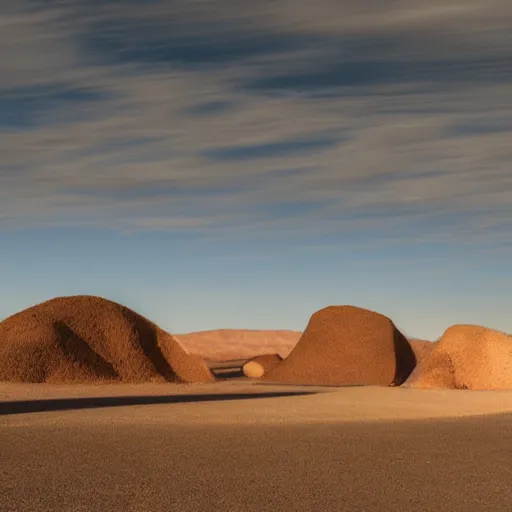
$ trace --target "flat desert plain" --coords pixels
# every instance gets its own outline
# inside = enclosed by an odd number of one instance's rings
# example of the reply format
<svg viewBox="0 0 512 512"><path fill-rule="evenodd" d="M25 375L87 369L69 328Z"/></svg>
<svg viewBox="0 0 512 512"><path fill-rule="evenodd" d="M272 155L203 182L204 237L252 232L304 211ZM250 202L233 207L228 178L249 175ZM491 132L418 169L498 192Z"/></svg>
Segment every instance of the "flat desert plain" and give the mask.
<svg viewBox="0 0 512 512"><path fill-rule="evenodd" d="M296 386L238 380L210 384L76 385L22 384L0 383L0 459L1 469L0 510L5 511L273 511L510 511L512 500L512 391L427 390L379 387L341 387Z"/></svg>

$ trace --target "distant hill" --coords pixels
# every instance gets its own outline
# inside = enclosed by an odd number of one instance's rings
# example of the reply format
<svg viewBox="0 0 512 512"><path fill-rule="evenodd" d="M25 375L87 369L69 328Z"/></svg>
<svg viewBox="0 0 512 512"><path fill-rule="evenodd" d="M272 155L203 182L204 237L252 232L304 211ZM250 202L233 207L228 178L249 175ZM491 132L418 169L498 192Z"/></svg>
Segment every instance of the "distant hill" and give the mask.
<svg viewBox="0 0 512 512"><path fill-rule="evenodd" d="M278 353L283 358L287 357L298 341L303 332L291 330L265 330L243 329L216 329L173 335L188 353L199 355L206 359L213 360L248 359L258 355ZM420 346L425 340L411 338L411 340L417 341ZM420 351L422 347L418 347Z"/></svg>
<svg viewBox="0 0 512 512"><path fill-rule="evenodd" d="M285 358L297 343L302 333L298 331L286 330L261 330L239 329L218 329L173 335L188 353L197 354L206 359L215 360L248 359L261 354L276 353Z"/></svg>

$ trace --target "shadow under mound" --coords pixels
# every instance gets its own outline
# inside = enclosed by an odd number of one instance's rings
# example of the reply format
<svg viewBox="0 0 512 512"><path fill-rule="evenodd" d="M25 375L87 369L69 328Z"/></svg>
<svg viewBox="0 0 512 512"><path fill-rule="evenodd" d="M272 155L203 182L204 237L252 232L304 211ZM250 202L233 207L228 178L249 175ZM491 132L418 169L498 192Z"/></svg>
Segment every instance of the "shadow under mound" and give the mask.
<svg viewBox="0 0 512 512"><path fill-rule="evenodd" d="M215 361L209 361L208 366L210 370L217 380L224 380L246 378L243 371L243 367L247 360L248 359L233 359L235 360Z"/></svg>
<svg viewBox="0 0 512 512"><path fill-rule="evenodd" d="M31 413L102 408L141 405L152 405L182 403L189 403L223 401L231 401L253 399L299 396L317 394L313 391L280 391L276 392L243 393L211 394L141 396L94 397L81 398L52 399L0 402L0 415L9 415Z"/></svg>
<svg viewBox="0 0 512 512"><path fill-rule="evenodd" d="M246 377L243 372L242 369L235 369L231 370L217 371L212 371L217 380L245 379Z"/></svg>

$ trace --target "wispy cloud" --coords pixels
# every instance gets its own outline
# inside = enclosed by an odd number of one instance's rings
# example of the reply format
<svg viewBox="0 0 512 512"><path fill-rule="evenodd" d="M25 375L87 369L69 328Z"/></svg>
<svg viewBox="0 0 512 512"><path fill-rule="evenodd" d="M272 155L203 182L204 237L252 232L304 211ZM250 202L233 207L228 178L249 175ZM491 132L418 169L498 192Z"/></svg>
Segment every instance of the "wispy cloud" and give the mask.
<svg viewBox="0 0 512 512"><path fill-rule="evenodd" d="M307 138L292 139L251 145L240 145L217 148L204 151L203 156L212 160L222 162L235 162L266 158L285 157L293 156L299 154L313 154L324 149L335 146L339 144L339 140L331 135L317 136L312 134Z"/></svg>
<svg viewBox="0 0 512 512"><path fill-rule="evenodd" d="M512 209L511 135L512 125L512 5L496 0L409 2L383 1L362 3L353 1L292 4L285 0L254 3L155 0L151 2L43 2L22 0L0 6L0 225L4 227L76 223L127 229L167 229L192 231L213 236L256 234L273 237L335 236L359 230L369 236L408 239L413 236L461 243L467 239L510 248Z"/></svg>
<svg viewBox="0 0 512 512"><path fill-rule="evenodd" d="M102 96L100 92L89 89L82 89L78 87L69 87L65 85L60 85L55 83L50 86L22 87L14 87L10 89L4 89L0 98L0 128L21 129L40 126L47 127L58 116L57 111L65 110L71 105L80 105L82 109L100 100Z"/></svg>

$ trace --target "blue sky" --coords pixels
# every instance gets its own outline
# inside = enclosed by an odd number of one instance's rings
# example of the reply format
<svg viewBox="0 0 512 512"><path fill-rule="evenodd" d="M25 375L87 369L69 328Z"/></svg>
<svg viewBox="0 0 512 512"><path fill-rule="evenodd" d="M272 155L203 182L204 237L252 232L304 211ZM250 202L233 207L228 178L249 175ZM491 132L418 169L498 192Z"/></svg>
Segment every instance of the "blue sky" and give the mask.
<svg viewBox="0 0 512 512"><path fill-rule="evenodd" d="M153 0L149 2L0 0L0 318L53 296L83 293L101 295L128 305L174 333L222 327L303 329L313 311L330 304L353 304L388 313L407 335L436 339L451 323L478 323L512 333L512 3L495 0L370 1L364 2L324 0L315 3Z"/></svg>

